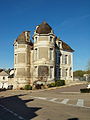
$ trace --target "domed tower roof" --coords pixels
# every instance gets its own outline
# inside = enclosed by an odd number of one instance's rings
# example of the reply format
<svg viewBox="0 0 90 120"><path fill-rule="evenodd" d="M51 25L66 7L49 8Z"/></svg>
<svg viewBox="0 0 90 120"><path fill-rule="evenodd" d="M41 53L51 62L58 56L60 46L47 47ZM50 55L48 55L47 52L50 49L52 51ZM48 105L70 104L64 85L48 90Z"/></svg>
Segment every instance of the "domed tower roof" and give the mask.
<svg viewBox="0 0 90 120"><path fill-rule="evenodd" d="M51 33L52 28L51 28L49 24L45 22L43 22L38 26L36 28L36 33L41 34L46 34Z"/></svg>

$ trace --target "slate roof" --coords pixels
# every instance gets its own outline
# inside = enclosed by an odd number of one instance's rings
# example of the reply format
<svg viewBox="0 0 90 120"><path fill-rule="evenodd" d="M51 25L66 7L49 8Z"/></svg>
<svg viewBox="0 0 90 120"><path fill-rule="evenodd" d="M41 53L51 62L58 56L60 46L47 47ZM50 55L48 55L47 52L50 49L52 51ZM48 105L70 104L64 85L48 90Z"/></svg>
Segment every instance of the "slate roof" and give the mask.
<svg viewBox="0 0 90 120"><path fill-rule="evenodd" d="M18 42L18 44L28 44L32 46L33 46L33 44L30 40L30 42L26 41L25 31L26 32L25 30L24 32L23 32L17 37L16 42ZM26 31L28 32L27 36L28 34L27 38L28 37L27 39L31 39L29 37L30 31Z"/></svg>
<svg viewBox="0 0 90 120"><path fill-rule="evenodd" d="M46 34L51 33L52 28L51 27L48 23L44 22L42 22L38 27L37 25L36 32L36 33L41 34Z"/></svg>
<svg viewBox="0 0 90 120"><path fill-rule="evenodd" d="M61 40L62 42L62 48L64 51L73 52L75 51L66 43Z"/></svg>
<svg viewBox="0 0 90 120"><path fill-rule="evenodd" d="M61 38L56 38L57 40L62 42L62 50L70 52L74 52L74 50L66 43L62 40L59 39ZM58 47L57 44L56 46Z"/></svg>

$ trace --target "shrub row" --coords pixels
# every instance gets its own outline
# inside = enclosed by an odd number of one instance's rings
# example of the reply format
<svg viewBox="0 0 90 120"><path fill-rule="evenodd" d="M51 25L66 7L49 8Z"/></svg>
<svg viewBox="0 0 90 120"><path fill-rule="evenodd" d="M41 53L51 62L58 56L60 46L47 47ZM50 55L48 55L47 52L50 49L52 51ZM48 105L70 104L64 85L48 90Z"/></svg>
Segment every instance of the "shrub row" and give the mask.
<svg viewBox="0 0 90 120"><path fill-rule="evenodd" d="M82 89L80 89L80 92L83 93L90 93L90 89L86 88Z"/></svg>
<svg viewBox="0 0 90 120"><path fill-rule="evenodd" d="M55 81L55 82L48 85L48 87L54 87L61 86L65 85L65 80L59 80Z"/></svg>
<svg viewBox="0 0 90 120"><path fill-rule="evenodd" d="M24 89L27 90L32 90L32 86L30 85L25 85Z"/></svg>
<svg viewBox="0 0 90 120"><path fill-rule="evenodd" d="M53 83L49 84L48 83L48 87L54 87L61 86L65 85L65 80L58 80ZM30 85L25 85L24 90L32 90L32 86ZM38 89L42 89L40 88L44 85L36 85L37 90Z"/></svg>

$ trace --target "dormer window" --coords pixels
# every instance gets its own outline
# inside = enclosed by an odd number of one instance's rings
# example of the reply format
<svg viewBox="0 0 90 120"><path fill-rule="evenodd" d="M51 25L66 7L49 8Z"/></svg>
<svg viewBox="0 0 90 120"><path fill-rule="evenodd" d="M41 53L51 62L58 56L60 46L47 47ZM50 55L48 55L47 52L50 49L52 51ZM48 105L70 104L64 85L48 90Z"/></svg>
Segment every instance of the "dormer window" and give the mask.
<svg viewBox="0 0 90 120"><path fill-rule="evenodd" d="M50 42L53 42L53 38L54 37L50 36Z"/></svg>

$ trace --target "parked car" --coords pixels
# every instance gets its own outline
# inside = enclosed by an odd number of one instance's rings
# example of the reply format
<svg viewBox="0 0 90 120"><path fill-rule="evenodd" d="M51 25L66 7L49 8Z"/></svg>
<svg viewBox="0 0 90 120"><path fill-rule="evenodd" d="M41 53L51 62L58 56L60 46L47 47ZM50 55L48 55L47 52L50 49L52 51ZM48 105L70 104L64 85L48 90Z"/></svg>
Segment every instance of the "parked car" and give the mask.
<svg viewBox="0 0 90 120"><path fill-rule="evenodd" d="M88 83L87 88L90 89L90 84L89 85Z"/></svg>

